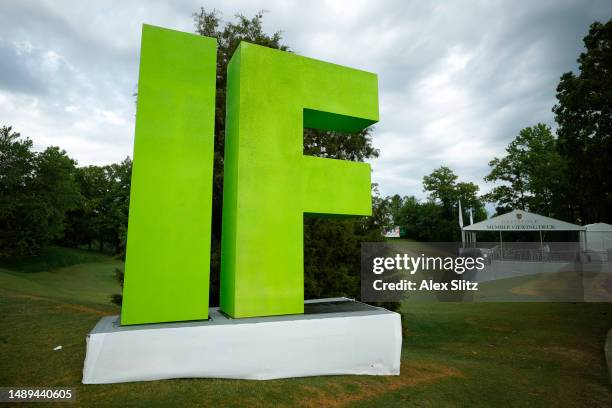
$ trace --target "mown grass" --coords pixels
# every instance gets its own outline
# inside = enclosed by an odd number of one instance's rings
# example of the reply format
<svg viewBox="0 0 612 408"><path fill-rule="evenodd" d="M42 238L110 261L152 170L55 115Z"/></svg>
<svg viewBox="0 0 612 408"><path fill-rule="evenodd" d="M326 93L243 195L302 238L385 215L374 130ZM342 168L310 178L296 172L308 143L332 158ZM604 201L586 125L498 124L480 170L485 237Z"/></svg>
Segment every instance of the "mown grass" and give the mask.
<svg viewBox="0 0 612 408"><path fill-rule="evenodd" d="M55 246L50 246L42 249L37 256L29 258L8 260L0 260L0 268L5 268L13 271L24 272L40 272L78 264L88 263L103 262L113 258L98 252L85 250L81 249L67 248Z"/></svg>
<svg viewBox="0 0 612 408"><path fill-rule="evenodd" d="M77 394L77 406L286 406L321 407L361 406L365 407L400 406L442 407L451 406L543 406L612 407L612 394L604 361L603 346L606 330L612 326L612 304L513 303L407 303L403 305L404 333L401 376L397 377L344 376L301 378L258 382L254 381L208 379L185 379L109 385L81 385L81 378L85 347L85 337L102 315L119 313L119 309L109 303L108 297L119 290L113 276L113 271L120 261L104 256L96 255L82 263L41 272L24 273L4 268L0 270L0 386L50 386L75 387ZM62 351L52 351L56 345L63 345Z"/></svg>
<svg viewBox="0 0 612 408"><path fill-rule="evenodd" d="M115 271L117 267L122 267L122 262L118 259L90 251L66 248L53 247L44 251L52 255L49 260L45 260L40 257L28 261L24 260L0 263L0 288L16 293L63 299L80 302L94 302L104 304L108 303L112 293L119 293L120 289L115 278ZM40 269L44 265L53 265L44 269Z"/></svg>

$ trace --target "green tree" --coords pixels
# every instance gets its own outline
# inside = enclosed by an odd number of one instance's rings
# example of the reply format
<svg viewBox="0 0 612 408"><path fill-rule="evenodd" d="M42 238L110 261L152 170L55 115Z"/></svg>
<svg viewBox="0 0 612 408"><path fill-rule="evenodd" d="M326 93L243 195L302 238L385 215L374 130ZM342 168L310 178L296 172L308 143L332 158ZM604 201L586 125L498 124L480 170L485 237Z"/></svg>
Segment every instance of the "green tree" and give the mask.
<svg viewBox="0 0 612 408"><path fill-rule="evenodd" d="M451 169L445 166L441 166L433 171L431 174L423 177L423 188L425 192L429 193L429 198L430 200L439 202L446 211L450 213L452 208L457 204L457 187L456 182L458 177L456 175Z"/></svg>
<svg viewBox="0 0 612 408"><path fill-rule="evenodd" d="M441 166L428 175L423 177L423 190L428 193L428 200L422 203L413 196L405 197L400 199L399 196L389 197L390 202L401 202L401 207L393 217L395 223L404 229L408 237L421 241L439 242L444 241L455 241L460 239L460 231L458 223L458 201L462 203L463 218L466 226L469 219L468 210L472 208L475 222L485 219L487 215L482 200L478 195L479 187L473 183L458 181L458 177L449 167Z"/></svg>
<svg viewBox="0 0 612 408"><path fill-rule="evenodd" d="M485 207L483 198L479 194L480 188L475 184L471 182L458 182L456 188L458 201L461 201L463 215L464 225L469 225L469 210L471 209L474 222L478 222L487 219L487 213Z"/></svg>
<svg viewBox="0 0 612 408"><path fill-rule="evenodd" d="M405 202L409 197L402 197L397 194L390 197L387 197L388 204L388 211L392 226L396 226L400 224L399 223L400 214Z"/></svg>
<svg viewBox="0 0 612 408"><path fill-rule="evenodd" d="M57 239L62 235L65 225L65 216L68 211L77 207L82 197L75 179L76 167L76 161L67 156L66 152L58 147L52 146L37 154L34 159L35 167L35 176L32 182L32 189L37 199L46 205L46 214L45 233L48 240Z"/></svg>
<svg viewBox="0 0 612 408"><path fill-rule="evenodd" d="M578 222L586 223L599 221L612 222L612 126L612 19L605 23L594 22L583 41L586 49L578 58L579 73L567 72L562 75L557 90L557 103L553 109L558 126L559 152L567 162L569 178L567 199L573 210L572 218Z"/></svg>
<svg viewBox="0 0 612 408"><path fill-rule="evenodd" d="M50 147L40 153L32 152L32 142L29 138L21 139L19 133L13 132L11 127L4 126L0 130L0 257L5 258L23 257L35 255L41 247L60 237L64 229L66 212L79 204L81 197L74 177L76 170L76 162L68 157L65 152L57 147Z"/></svg>
<svg viewBox="0 0 612 408"><path fill-rule="evenodd" d="M13 132L11 127L3 126L0 130L0 258L5 258L13 256L23 256L35 251L41 245L42 237L30 228L26 228L30 224L35 224L37 220L26 216L30 208L34 206L36 200L29 188L35 175L34 154L32 150L32 142L29 138L21 139L19 133Z"/></svg>
<svg viewBox="0 0 612 408"><path fill-rule="evenodd" d="M418 199L413 196L406 196L401 198L401 205L396 214L393 218L394 224L402 227L406 229L407 233L414 238L417 238L414 234L415 230L417 215L419 211L421 204Z"/></svg>
<svg viewBox="0 0 612 408"><path fill-rule="evenodd" d="M68 213L68 225L62 242L71 246L86 245L91 248L93 243L97 242L99 251L109 250L122 256L125 248L130 192L132 162L129 157L119 163L103 166L90 166L78 168L75 179L83 196L79 206Z"/></svg>
<svg viewBox="0 0 612 408"><path fill-rule="evenodd" d="M125 236L127 228L131 179L132 160L128 157L121 162L109 165L104 168L107 184L107 188L101 200L98 214L95 224L99 239L100 250L103 250L103 242L110 245L114 253L120 254L124 250L125 244Z"/></svg>
<svg viewBox="0 0 612 408"><path fill-rule="evenodd" d="M440 230L440 221L444 221L442 206L432 201L428 201L424 203L419 202L414 196L409 196L403 198L403 204L399 211L396 221L397 225L404 229L407 237L420 241L439 241L441 237L439 236Z"/></svg>
<svg viewBox="0 0 612 408"><path fill-rule="evenodd" d="M100 242L100 224L97 219L101 216L101 204L104 198L108 194L109 188L109 182L104 166L87 166L78 168L76 174L75 178L82 196L83 197L78 208L71 211L67 214L67 227L61 243L76 247L80 245L87 245L90 250L95 240Z"/></svg>
<svg viewBox="0 0 612 408"><path fill-rule="evenodd" d="M430 175L424 176L423 181L423 185L424 191L428 193L428 197L432 202L439 203L442 207L445 218L450 219L458 220L458 202L461 201L464 221L466 220L467 210L471 208L474 212L474 220L480 220L486 218L486 213L483 202L478 195L479 191L479 187L475 184L470 182L458 182L458 176L449 168L445 166L441 166L433 171Z"/></svg>
<svg viewBox="0 0 612 408"><path fill-rule="evenodd" d="M558 152L556 139L547 125L540 123L534 126L522 129L519 134L506 148L506 155L500 158L495 158L488 163L492 171L485 177L485 181L499 183L485 196L486 200L495 203L500 214L512 209L521 209L558 217L564 218L561 201L566 184L565 180L566 174L564 162Z"/></svg>

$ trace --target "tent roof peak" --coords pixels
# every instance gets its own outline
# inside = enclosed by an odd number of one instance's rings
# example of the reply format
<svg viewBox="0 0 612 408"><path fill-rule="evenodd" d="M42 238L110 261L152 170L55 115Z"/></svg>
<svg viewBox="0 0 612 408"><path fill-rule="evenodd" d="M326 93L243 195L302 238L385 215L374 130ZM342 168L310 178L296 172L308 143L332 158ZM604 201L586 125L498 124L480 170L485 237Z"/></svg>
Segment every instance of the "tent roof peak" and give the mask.
<svg viewBox="0 0 612 408"><path fill-rule="evenodd" d="M463 231L584 231L586 228L582 226L522 210L512 210L511 212L490 218L486 220L464 227Z"/></svg>

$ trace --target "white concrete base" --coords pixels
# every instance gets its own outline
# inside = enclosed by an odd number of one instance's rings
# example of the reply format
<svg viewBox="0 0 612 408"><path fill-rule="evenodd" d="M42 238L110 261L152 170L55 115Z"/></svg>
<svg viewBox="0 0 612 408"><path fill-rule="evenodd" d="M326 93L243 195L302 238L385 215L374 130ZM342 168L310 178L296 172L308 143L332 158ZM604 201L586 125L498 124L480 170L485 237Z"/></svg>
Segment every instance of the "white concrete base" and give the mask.
<svg viewBox="0 0 612 408"><path fill-rule="evenodd" d="M204 321L119 327L119 316L103 317L87 337L87 349L83 372L83 384L112 383L195 377L250 379L260 380L293 377L351 374L356 375L399 375L402 336L400 314L343 298L306 301L305 314L259 318L231 319L219 312L218 308L211 308L209 321Z"/></svg>

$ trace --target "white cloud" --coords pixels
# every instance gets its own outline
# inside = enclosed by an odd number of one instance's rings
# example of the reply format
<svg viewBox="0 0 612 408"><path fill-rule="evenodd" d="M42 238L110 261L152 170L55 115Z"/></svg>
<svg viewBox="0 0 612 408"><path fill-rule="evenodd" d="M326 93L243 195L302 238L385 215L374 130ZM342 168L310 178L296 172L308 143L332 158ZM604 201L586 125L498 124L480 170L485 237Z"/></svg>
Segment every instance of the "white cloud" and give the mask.
<svg viewBox="0 0 612 408"><path fill-rule="evenodd" d="M452 167L462 180L475 182L487 189L481 178L487 173L487 161L499 154L521 128L540 122L553 124L552 107L559 75L576 67L575 60L582 48L581 40L593 20L610 18L612 3L600 0L584 2L579 0L499 3L396 1L304 1L268 0L257 2L212 0L205 3L207 10L220 9L226 21L238 12L251 16L260 9L270 10L263 20L266 32L282 30L286 45L303 55L378 73L381 121L375 126L374 141L382 156L372 162L373 176L383 194L412 194L422 198L421 178L442 164ZM199 0L157 1L147 2L120 0L108 2L7 1L0 5L0 119L34 140L37 149L58 144L83 165L115 162L132 153L135 105L133 95L137 82L141 24L148 23L185 31L193 31L192 15L202 4Z"/></svg>
<svg viewBox="0 0 612 408"><path fill-rule="evenodd" d="M31 53L33 49L33 45L29 42L27 41L13 41L13 45L15 49L17 56L22 56L22 55Z"/></svg>
<svg viewBox="0 0 612 408"><path fill-rule="evenodd" d="M42 66L51 72L56 72L61 62L62 57L53 50L49 50L44 53L42 57Z"/></svg>

